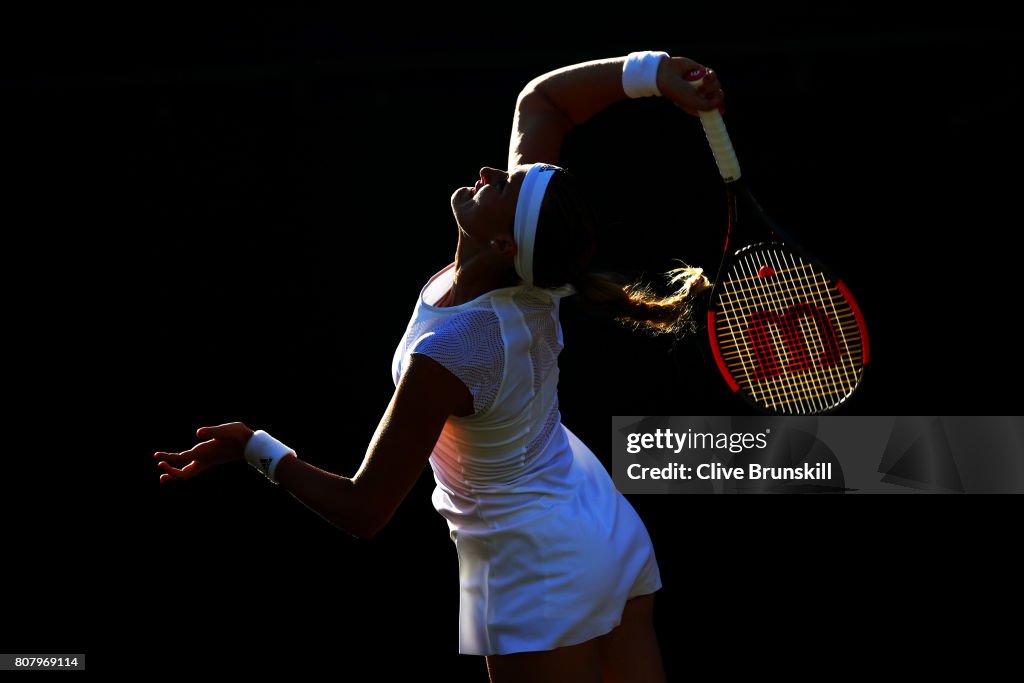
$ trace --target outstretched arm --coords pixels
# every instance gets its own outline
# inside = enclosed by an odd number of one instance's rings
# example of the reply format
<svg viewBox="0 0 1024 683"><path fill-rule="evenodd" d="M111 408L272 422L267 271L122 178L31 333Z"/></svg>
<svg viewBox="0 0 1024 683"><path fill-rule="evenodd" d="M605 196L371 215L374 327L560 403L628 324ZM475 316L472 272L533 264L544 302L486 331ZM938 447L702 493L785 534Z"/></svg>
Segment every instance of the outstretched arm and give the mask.
<svg viewBox="0 0 1024 683"><path fill-rule="evenodd" d="M567 66L537 77L524 88L518 97L513 122L508 162L508 168L538 162L557 163L565 134L571 129L611 105L627 98L622 85L622 72L626 57L618 57ZM698 91L682 78L686 72L702 65L684 57L671 57L660 60L657 77L658 87L662 94L690 114L696 115L699 110L710 110L722 106L724 99L717 77L711 71Z"/></svg>
<svg viewBox="0 0 1024 683"><path fill-rule="evenodd" d="M473 403L467 387L448 370L427 356L413 354L371 441L359 470L351 478L333 474L289 455L279 463L275 472L275 479L301 502L333 524L360 538L371 538L389 521L422 472L449 415L466 413ZM158 452L163 481L190 479L213 465L243 459L244 447L253 430L238 422L201 428L196 435L210 439L182 453Z"/></svg>

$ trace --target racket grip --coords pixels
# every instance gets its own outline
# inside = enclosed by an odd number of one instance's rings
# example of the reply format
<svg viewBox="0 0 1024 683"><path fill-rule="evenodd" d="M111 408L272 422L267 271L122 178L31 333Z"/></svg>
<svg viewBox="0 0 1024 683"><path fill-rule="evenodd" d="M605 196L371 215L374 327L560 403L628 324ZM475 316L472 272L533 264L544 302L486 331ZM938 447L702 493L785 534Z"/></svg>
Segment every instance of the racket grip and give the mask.
<svg viewBox="0 0 1024 683"><path fill-rule="evenodd" d="M722 178L727 183L738 180L741 176L739 163L725 125L724 120L720 112L716 110L698 112L699 116ZM703 68L696 68L686 73L685 78L694 88L698 88L702 83L706 72Z"/></svg>

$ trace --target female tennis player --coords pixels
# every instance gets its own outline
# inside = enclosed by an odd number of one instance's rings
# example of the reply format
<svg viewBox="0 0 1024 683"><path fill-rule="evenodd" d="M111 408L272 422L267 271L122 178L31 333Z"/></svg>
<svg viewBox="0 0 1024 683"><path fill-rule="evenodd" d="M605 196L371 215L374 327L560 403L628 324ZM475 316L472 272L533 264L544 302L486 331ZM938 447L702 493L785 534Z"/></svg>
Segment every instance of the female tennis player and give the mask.
<svg viewBox="0 0 1024 683"><path fill-rule="evenodd" d="M570 294L628 324L662 334L685 327L694 295L709 284L699 269L672 270L673 295L659 298L643 286L624 286L586 269L594 251L594 222L573 176L556 166L564 134L606 107L625 98L663 95L690 114L723 106L723 95L713 71L697 91L683 77L699 64L652 51L627 56L572 65L535 78L519 95L513 120L507 171L483 167L474 185L456 190L450 199L459 233L454 262L436 273L423 287L392 363L396 389L354 477L344 477L313 467L272 436L237 422L198 429L199 444L184 452L158 452L161 482L189 479L215 465L245 459L334 525L360 537L371 537L386 524L429 462L436 481L432 504L446 518L460 559L460 652L486 656L491 682L665 681L653 620L653 595L662 585L652 544L644 525L592 452L561 423L557 394L557 357L562 347L558 301Z"/></svg>

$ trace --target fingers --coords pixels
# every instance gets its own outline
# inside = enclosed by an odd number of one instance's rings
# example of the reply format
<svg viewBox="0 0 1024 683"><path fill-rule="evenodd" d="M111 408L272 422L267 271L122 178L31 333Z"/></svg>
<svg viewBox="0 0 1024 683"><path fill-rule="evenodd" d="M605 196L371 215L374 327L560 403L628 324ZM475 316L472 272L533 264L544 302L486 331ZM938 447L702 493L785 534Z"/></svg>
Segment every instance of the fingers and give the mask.
<svg viewBox="0 0 1024 683"><path fill-rule="evenodd" d="M157 451L152 456L159 460L158 466L162 473L159 479L161 483L190 479L214 465L241 458L241 450L254 432L242 422L233 422L220 425L199 427L196 434L205 440L182 452Z"/></svg>
<svg viewBox="0 0 1024 683"><path fill-rule="evenodd" d="M717 109L724 114L724 92L718 79L717 75L713 69L707 68L703 81L697 91L704 98L704 104L698 108L707 111Z"/></svg>
<svg viewBox="0 0 1024 683"><path fill-rule="evenodd" d="M153 458L161 458L179 466L184 465L195 460L201 456L203 446L214 443L213 439L197 444L191 448L181 452L155 452Z"/></svg>
<svg viewBox="0 0 1024 683"><path fill-rule="evenodd" d="M184 452L180 453L170 452L155 452L152 457L165 460L180 466L186 464L192 460L192 458Z"/></svg>
<svg viewBox="0 0 1024 683"><path fill-rule="evenodd" d="M724 98L724 94L720 91L712 96L707 97L708 102L708 106L707 110L712 110L716 109L723 114L725 113Z"/></svg>
<svg viewBox="0 0 1024 683"><path fill-rule="evenodd" d="M197 461L192 461L180 469L174 467L166 461L160 461L157 466L163 471L160 477L160 483L167 483L175 480L184 481L192 478L201 472L202 468Z"/></svg>
<svg viewBox="0 0 1024 683"><path fill-rule="evenodd" d="M663 93L667 96L681 109L693 116L697 116L703 111L711 111L717 109L724 114L724 93L717 75L713 70L692 62L694 68L704 69L704 73L701 84L695 87L691 82L685 80L684 72L679 74L679 79L668 82L668 87L663 89Z"/></svg>
<svg viewBox="0 0 1024 683"><path fill-rule="evenodd" d="M724 92L721 87L720 83L716 79L712 80L709 79L704 82L698 90L710 104L717 106L724 101Z"/></svg>
<svg viewBox="0 0 1024 683"><path fill-rule="evenodd" d="M717 109L724 114L724 93L720 90L713 92L703 92L699 93L701 101L698 104L698 109L708 111Z"/></svg>
<svg viewBox="0 0 1024 683"><path fill-rule="evenodd" d="M178 478L169 471L172 470L176 473L180 473L183 470L174 470L170 463L181 466L186 466L193 460L186 453L166 452L161 451L153 454L153 458L158 458L161 460L157 463L157 467L165 471L160 476L158 481L162 484L167 483Z"/></svg>
<svg viewBox="0 0 1024 683"><path fill-rule="evenodd" d="M162 472L159 479L161 483L167 483L174 480L178 480L187 479L183 475L182 470L175 468L165 461L160 461L157 465Z"/></svg>

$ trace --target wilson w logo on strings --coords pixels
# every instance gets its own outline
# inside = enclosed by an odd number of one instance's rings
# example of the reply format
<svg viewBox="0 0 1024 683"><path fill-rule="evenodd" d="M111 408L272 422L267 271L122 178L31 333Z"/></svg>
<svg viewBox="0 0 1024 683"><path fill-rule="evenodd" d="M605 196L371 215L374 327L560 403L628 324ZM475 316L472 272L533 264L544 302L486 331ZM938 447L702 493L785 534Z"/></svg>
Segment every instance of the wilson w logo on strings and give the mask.
<svg viewBox="0 0 1024 683"><path fill-rule="evenodd" d="M780 375L781 371L771 327L781 332L784 352L788 358L785 370L790 373L803 372L812 367L807 341L801 327L802 321L809 320L813 323L814 334L820 342L821 353L817 362L821 366L835 366L842 354L830 319L827 313L810 303L802 302L792 305L783 316L771 310L759 310L751 314L747 328L748 344L753 350L753 355L756 360L755 379L759 381Z"/></svg>
<svg viewBox="0 0 1024 683"><path fill-rule="evenodd" d="M719 284L709 322L713 327L716 358L733 391L741 390L760 404L770 409L799 413L823 412L850 394L859 381L867 356L866 338L861 335L862 319L841 281L831 280L814 264L781 245L768 243L752 246L739 255Z"/></svg>

